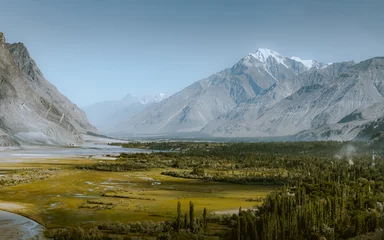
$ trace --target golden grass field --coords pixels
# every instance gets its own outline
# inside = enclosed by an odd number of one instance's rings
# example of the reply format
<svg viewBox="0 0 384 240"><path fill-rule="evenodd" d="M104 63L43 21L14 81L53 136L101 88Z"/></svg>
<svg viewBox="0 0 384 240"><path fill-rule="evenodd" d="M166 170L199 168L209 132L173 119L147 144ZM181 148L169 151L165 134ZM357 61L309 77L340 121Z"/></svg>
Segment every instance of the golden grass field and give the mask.
<svg viewBox="0 0 384 240"><path fill-rule="evenodd" d="M255 198L264 197L271 191L272 187L233 184L227 183L209 182L198 180L177 178L161 175L162 169L156 169L148 171L126 172L109 172L82 170L72 168L78 164L90 164L97 160L81 158L76 159L44 159L14 163L0 163L0 171L4 172L14 169L30 167L46 168L57 167L62 168L56 176L40 181L8 187L0 187L0 209L15 212L28 217L42 224L48 229L73 226L85 226L90 223L113 222L117 221L122 223L148 220L159 221L175 217L177 201L181 202L183 211L187 212L189 200L194 202L196 213L200 214L205 206L210 213L215 212L221 213L234 212L240 207L249 208L262 203L245 201L249 198ZM105 192L104 197L99 194Z"/></svg>

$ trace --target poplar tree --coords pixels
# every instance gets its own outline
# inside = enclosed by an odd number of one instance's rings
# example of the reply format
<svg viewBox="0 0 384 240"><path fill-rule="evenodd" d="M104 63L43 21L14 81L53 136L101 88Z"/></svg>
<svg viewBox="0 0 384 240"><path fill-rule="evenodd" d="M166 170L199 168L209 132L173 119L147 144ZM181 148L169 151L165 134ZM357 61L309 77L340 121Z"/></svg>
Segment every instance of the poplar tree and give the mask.
<svg viewBox="0 0 384 240"><path fill-rule="evenodd" d="M176 230L179 231L181 227L181 205L180 201L178 201L177 206L177 210L176 225Z"/></svg>
<svg viewBox="0 0 384 240"><path fill-rule="evenodd" d="M194 228L194 205L192 201L191 200L189 204L190 208L189 209L190 227L193 232Z"/></svg>
<svg viewBox="0 0 384 240"><path fill-rule="evenodd" d="M208 209L204 208L203 213L203 221L204 233L207 233L207 224L208 226L207 219L207 210Z"/></svg>

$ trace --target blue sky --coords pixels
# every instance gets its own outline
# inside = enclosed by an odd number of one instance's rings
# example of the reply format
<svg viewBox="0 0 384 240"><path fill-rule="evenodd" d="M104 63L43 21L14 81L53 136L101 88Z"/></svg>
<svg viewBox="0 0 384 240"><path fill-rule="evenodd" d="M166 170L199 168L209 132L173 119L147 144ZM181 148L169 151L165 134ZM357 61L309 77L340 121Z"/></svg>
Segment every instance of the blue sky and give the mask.
<svg viewBox="0 0 384 240"><path fill-rule="evenodd" d="M139 95L162 92L172 94L194 82L232 65L249 52L253 52L260 48L271 48L286 56L294 55L306 59L314 59L326 62L334 62L346 60L360 61L375 56L384 56L384 13L384 1L372 0L327 0L317 1L303 0L257 1L195 0L191 1L173 0L134 1L130 0L76 0L1 0L0 21L0 31L4 33L8 42L24 42L47 79L72 101L81 106L104 100L120 99L128 93Z"/></svg>

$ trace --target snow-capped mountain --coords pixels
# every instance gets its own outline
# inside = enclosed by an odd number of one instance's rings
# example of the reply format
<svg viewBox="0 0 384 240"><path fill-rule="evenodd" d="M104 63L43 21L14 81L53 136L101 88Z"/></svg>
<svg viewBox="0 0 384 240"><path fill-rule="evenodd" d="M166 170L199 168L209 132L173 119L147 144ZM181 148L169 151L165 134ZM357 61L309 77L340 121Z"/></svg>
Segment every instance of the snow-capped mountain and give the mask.
<svg viewBox="0 0 384 240"><path fill-rule="evenodd" d="M170 95L163 93L158 93L142 95L142 96L135 95L128 93L125 97L118 101L133 102L139 102L142 104L149 104L162 101L162 100L167 98Z"/></svg>
<svg viewBox="0 0 384 240"><path fill-rule="evenodd" d="M307 67L302 63L283 56L273 50L265 49L258 49L255 53L251 53L247 55L230 68L226 69L207 78L199 81L159 103L151 106L120 125L120 130L127 134L163 134L179 132L199 132L208 124L215 121L221 116L225 115L238 106L258 97L264 92L278 82L283 82L289 79L292 79L307 71Z"/></svg>
<svg viewBox="0 0 384 240"><path fill-rule="evenodd" d="M123 121L119 126L122 132L127 135L163 134L170 135L177 133L199 133L216 137L250 137L293 136L297 139L351 139L361 136L364 129L370 129L369 124L384 116L384 108L382 104L384 100L384 58L373 58L356 64L352 61L348 62L324 64L315 60L303 60L297 57L287 58L272 50L266 49L259 49L254 53L250 53L231 67L193 84L163 101L147 108L127 121Z"/></svg>
<svg viewBox="0 0 384 240"><path fill-rule="evenodd" d="M149 104L159 102L170 96L164 93L160 93L158 94L150 94L142 96L134 96L137 100L138 101L142 104Z"/></svg>
<svg viewBox="0 0 384 240"><path fill-rule="evenodd" d="M7 44L5 41L4 35L0 32L0 138L0 146L9 145L16 145L25 143L61 145L76 144L82 143L82 139L81 134L89 132L97 133L97 130L88 121L84 112L71 102L56 89L56 87L46 80L34 61L23 43Z"/></svg>
<svg viewBox="0 0 384 240"><path fill-rule="evenodd" d="M120 100L112 101L105 101L96 103L83 108L91 123L95 125L101 133L106 133L118 131L116 128L121 122L130 119L134 115L143 110L150 105L154 103L159 102L167 98L169 96L163 92L158 94L150 94L142 96L128 94Z"/></svg>
<svg viewBox="0 0 384 240"><path fill-rule="evenodd" d="M334 78L325 78L329 80L322 83L306 83L291 95L280 100L272 106L268 106L264 111L253 112L250 103L245 106L240 106L222 120L216 128L207 126L204 131L216 136L241 136L245 137L258 136L278 136L293 135L300 132L297 137L301 139L320 139L324 140L331 139L352 139L359 134L361 126L384 115L383 107L384 81L384 58L373 58L352 66L350 63L344 64L344 70ZM332 68L334 64L326 68L313 71L323 79L325 77L318 74ZM309 78L305 74L301 76L305 80Z"/></svg>
<svg viewBox="0 0 384 240"><path fill-rule="evenodd" d="M122 136L135 135L169 135L182 133L218 137L252 137L291 136L295 139L306 140L332 140L369 139L384 132L384 57L372 58L359 63L349 62L326 64L313 60L303 60L298 57L285 57L271 49L259 49L255 52L248 54L231 67L196 82L170 97L163 93L138 96L129 94L117 101L104 101L84 108L91 122L99 128L102 133L111 133ZM81 134L98 131L89 123L86 114L73 104L46 80L22 43L7 44L2 33L0 35L0 146L24 143L53 144L64 145L82 142Z"/></svg>

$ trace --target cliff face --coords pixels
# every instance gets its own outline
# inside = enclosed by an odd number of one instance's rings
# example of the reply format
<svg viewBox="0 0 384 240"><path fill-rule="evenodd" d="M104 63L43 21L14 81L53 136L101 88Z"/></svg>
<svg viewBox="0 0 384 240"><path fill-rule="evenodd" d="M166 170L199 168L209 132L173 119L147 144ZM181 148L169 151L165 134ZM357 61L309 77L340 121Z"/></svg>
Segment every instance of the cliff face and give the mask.
<svg viewBox="0 0 384 240"><path fill-rule="evenodd" d="M0 145L16 145L21 143L40 144L59 145L78 144L82 143L81 133L90 132L98 132L88 121L83 111L61 94L51 83L46 80L34 61L29 54L23 43L7 44L5 40L4 35L0 32Z"/></svg>

